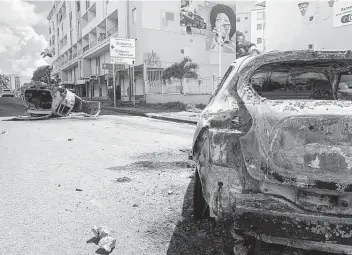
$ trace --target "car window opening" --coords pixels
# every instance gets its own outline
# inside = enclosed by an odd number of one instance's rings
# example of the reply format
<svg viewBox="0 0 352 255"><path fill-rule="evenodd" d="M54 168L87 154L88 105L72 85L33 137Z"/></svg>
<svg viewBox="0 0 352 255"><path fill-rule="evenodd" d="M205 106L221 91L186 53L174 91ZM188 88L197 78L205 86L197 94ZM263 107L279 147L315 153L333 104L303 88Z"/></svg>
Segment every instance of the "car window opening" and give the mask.
<svg viewBox="0 0 352 255"><path fill-rule="evenodd" d="M348 72L340 73L339 76L339 84L337 87L336 96L335 98L331 79L328 76L328 66L306 65L275 65L273 66L264 66L255 72L250 79L250 83L253 88L259 95L268 99L277 100L289 100L293 99L310 100L352 100L352 74Z"/></svg>
<svg viewBox="0 0 352 255"><path fill-rule="evenodd" d="M31 90L27 90L25 94L25 97L29 104L29 108L42 109L47 110L51 109L52 105L52 97L50 92L49 91Z"/></svg>

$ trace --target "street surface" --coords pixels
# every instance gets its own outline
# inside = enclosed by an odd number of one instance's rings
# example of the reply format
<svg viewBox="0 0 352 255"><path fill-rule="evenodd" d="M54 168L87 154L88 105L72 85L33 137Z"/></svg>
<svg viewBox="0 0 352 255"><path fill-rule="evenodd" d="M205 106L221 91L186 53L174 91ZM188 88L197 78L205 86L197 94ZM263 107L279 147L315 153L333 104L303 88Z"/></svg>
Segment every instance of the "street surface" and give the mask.
<svg viewBox="0 0 352 255"><path fill-rule="evenodd" d="M30 121L8 121L9 117L23 113L25 109L17 98L0 98L0 184L1 188L0 197L0 225L4 231L0 238L0 249L5 255L20 254L32 255L43 254L61 255L66 254L105 254L93 241L92 226L107 226L111 233L117 240L116 247L111 254L140 254L157 255L200 254L204 255L233 254L232 249L234 244L228 227L231 223L221 222L211 228L208 221L195 222L192 218L193 162L187 161L194 131L194 125L169 122L142 117L117 115L113 112L105 111L98 118L70 117L57 119ZM272 255L297 254L285 248L273 249L262 246L262 254Z"/></svg>
<svg viewBox="0 0 352 255"><path fill-rule="evenodd" d="M187 159L187 154L179 149L190 149L194 127L190 125L171 123L138 117L112 116L102 116L97 118L71 118L40 121L0 121L0 169L1 173L0 184L1 188L0 199L2 206L0 213L0 224L6 233L0 236L0 249L8 254L94 254L98 247L92 243L87 242L93 235L90 230L93 225L106 225L117 239L116 254L166 254L174 228L181 215L183 199L193 171L184 163Z"/></svg>

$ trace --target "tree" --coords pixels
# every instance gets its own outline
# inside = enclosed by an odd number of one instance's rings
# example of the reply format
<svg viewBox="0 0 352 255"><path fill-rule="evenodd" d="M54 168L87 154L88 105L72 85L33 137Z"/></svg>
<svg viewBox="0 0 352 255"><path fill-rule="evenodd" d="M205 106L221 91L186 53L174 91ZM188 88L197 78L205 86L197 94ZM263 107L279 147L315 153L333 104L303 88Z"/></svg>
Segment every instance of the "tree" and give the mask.
<svg viewBox="0 0 352 255"><path fill-rule="evenodd" d="M47 83L49 86L50 84L51 78L52 66L50 65L44 65L39 67L33 72L32 82L33 81L39 81Z"/></svg>
<svg viewBox="0 0 352 255"><path fill-rule="evenodd" d="M43 58L48 57L52 58L53 56L53 52L50 52L49 49L45 49L40 55L44 56L43 57Z"/></svg>
<svg viewBox="0 0 352 255"><path fill-rule="evenodd" d="M3 87L8 88L9 83L10 81L10 77L4 74L0 74L0 87Z"/></svg>
<svg viewBox="0 0 352 255"><path fill-rule="evenodd" d="M189 57L185 57L184 59L177 63L175 63L168 67L163 70L162 78L165 84L166 80L172 81L171 80L171 78L174 78L180 80L181 84L181 93L183 93L183 79L186 78L190 78L197 79L198 77L197 70L198 72L199 66L199 65L193 62Z"/></svg>

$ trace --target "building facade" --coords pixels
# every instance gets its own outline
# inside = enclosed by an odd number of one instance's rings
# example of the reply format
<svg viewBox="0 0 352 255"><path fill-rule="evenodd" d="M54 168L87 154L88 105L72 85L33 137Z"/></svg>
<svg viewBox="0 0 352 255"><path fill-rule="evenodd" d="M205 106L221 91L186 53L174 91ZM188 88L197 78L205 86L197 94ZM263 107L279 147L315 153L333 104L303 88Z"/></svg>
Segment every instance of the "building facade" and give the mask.
<svg viewBox="0 0 352 255"><path fill-rule="evenodd" d="M266 9L267 15L267 24L265 32L267 45L267 50L272 51L272 50L327 49L351 49L350 38L351 40L352 24L351 19L343 20L344 17L349 17L352 13L352 1L335 1L332 0L328 1L267 1Z"/></svg>
<svg viewBox="0 0 352 255"><path fill-rule="evenodd" d="M60 77L63 85L75 89L77 94L83 97L107 97L108 89L112 87L112 72L102 69L103 63L111 63L109 41L111 37L131 38L136 39L136 59L133 77L130 69L120 70L115 73L118 99L129 101L133 94L140 98L149 93L155 93L159 89L163 90L161 75L163 69L181 60L185 57L189 57L199 65L199 86L222 76L226 71L228 67L236 58L236 3L232 1L194 1L190 0L172 1L99 1L80 0L76 1L56 1L48 17L50 28L50 43L53 54L53 75ZM228 25L229 29L224 32L225 46L221 48L221 70L219 70L219 51L217 47L215 36L218 22ZM242 16L247 23L242 29L251 37L250 12ZM177 88L168 87L169 92L177 92ZM135 81L135 89L131 88L132 76Z"/></svg>

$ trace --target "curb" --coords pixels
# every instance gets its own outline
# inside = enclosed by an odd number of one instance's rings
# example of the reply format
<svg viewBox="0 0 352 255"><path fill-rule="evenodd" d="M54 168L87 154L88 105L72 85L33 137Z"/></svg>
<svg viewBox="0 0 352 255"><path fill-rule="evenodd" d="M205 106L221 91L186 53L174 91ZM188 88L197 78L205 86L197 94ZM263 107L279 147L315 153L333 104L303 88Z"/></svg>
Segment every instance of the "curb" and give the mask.
<svg viewBox="0 0 352 255"><path fill-rule="evenodd" d="M196 125L197 123L197 121L186 120L160 116L150 115L136 111L128 109L115 108L111 107L102 107L102 109L104 109L120 113L123 113L131 115L144 117L162 120L179 123L183 123Z"/></svg>

